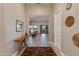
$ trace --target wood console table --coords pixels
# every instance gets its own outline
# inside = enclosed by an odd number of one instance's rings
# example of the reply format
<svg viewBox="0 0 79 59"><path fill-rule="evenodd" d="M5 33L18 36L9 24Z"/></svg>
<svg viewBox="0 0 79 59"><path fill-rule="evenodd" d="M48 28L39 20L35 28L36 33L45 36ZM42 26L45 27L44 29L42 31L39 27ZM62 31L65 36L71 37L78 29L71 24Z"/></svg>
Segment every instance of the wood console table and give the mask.
<svg viewBox="0 0 79 59"><path fill-rule="evenodd" d="M27 46L26 41L28 38L28 36L24 36L26 35L20 37L13 41L20 43L19 52L22 48L23 47L24 47ZM24 43L24 46L23 45Z"/></svg>

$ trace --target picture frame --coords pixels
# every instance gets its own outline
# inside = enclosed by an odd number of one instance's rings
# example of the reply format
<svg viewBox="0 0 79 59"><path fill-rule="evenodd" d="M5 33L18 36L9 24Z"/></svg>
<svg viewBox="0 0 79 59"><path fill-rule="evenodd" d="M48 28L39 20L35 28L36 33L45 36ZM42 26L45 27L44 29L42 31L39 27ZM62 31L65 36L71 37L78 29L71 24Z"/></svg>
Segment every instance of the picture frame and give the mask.
<svg viewBox="0 0 79 59"><path fill-rule="evenodd" d="M24 31L24 22L19 20L16 20L16 32L20 32Z"/></svg>

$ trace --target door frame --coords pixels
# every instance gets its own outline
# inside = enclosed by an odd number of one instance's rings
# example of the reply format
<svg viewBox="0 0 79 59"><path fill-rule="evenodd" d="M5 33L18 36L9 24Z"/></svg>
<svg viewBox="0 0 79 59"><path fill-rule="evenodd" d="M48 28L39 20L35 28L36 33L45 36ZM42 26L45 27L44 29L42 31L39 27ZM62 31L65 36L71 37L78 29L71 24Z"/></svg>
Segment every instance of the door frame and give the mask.
<svg viewBox="0 0 79 59"><path fill-rule="evenodd" d="M28 16L29 22L29 26L30 24L30 17L35 16L33 17L43 16L47 16L48 18L48 24L45 25L48 25L48 33L49 35L49 22L50 16L48 15L30 15ZM48 36L48 37L49 37L50 36Z"/></svg>
<svg viewBox="0 0 79 59"><path fill-rule="evenodd" d="M61 19L62 19L62 8L60 8L56 10L55 14L54 14L54 43L56 47L61 50L61 39L63 38L61 36L63 35L61 33L62 33L61 31L63 30L61 28L62 26L61 22L63 21ZM59 28L56 25L57 20L56 20L58 16L58 14L60 14L60 17L59 18L60 18L60 21L58 20L60 22L58 26L60 26L60 28ZM57 31L60 31L59 34L60 34L60 37L59 37L59 42L58 41L56 41L58 36L56 34ZM58 29L59 29L59 30Z"/></svg>

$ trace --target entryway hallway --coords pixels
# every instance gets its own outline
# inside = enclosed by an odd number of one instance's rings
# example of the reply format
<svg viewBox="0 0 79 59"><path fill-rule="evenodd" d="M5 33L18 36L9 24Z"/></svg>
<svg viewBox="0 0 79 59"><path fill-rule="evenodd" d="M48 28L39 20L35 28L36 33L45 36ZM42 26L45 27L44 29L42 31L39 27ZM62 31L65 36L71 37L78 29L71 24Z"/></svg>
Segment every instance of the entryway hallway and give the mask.
<svg viewBox="0 0 79 59"><path fill-rule="evenodd" d="M21 55L19 56L26 55L24 56L31 55L40 55L45 56L49 55L53 56L57 55L58 56L79 56L79 2L78 4L74 3L9 3L11 4L7 3L1 3L0 6L0 55L5 56L12 56Z"/></svg>

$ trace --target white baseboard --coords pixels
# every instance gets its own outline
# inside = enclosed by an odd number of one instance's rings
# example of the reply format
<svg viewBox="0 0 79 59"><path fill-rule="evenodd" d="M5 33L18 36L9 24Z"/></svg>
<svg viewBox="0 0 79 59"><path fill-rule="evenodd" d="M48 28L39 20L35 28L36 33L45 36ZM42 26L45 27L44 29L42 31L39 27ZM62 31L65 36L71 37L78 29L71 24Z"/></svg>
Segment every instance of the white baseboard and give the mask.
<svg viewBox="0 0 79 59"><path fill-rule="evenodd" d="M18 55L19 56L21 56L24 51L26 48L25 46Z"/></svg>
<svg viewBox="0 0 79 59"><path fill-rule="evenodd" d="M17 51L11 56L21 56L21 54L22 54L26 47L24 47L18 55L18 51Z"/></svg>
<svg viewBox="0 0 79 59"><path fill-rule="evenodd" d="M18 52L17 50L12 56L16 56Z"/></svg>
<svg viewBox="0 0 79 59"><path fill-rule="evenodd" d="M55 52L58 56L67 56L53 44L53 42L49 42L50 45ZM18 54L18 51L15 52L12 56L21 56L21 55L26 48L26 47L21 50L21 52ZM17 54L18 54L18 55Z"/></svg>
<svg viewBox="0 0 79 59"><path fill-rule="evenodd" d="M54 45L53 42L49 42L50 45L55 52L58 56L65 56L65 54Z"/></svg>

